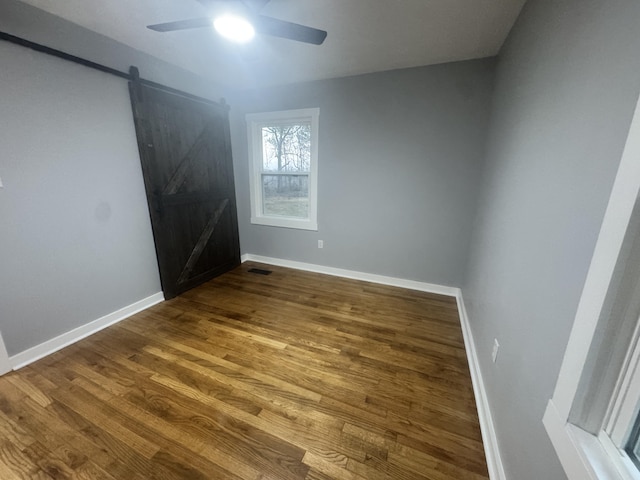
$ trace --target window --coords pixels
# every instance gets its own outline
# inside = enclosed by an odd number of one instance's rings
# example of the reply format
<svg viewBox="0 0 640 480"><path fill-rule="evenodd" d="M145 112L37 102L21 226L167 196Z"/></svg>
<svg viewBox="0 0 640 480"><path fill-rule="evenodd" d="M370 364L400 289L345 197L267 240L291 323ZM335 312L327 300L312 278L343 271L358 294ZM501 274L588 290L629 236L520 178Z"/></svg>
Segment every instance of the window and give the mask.
<svg viewBox="0 0 640 480"><path fill-rule="evenodd" d="M247 115L250 171L251 223L274 226L312 230L317 230L317 214L318 128L319 108L252 114Z"/></svg>
<svg viewBox="0 0 640 480"><path fill-rule="evenodd" d="M591 262L554 392L545 412L543 422L569 480L640 480L640 196L640 101L638 103Z"/></svg>

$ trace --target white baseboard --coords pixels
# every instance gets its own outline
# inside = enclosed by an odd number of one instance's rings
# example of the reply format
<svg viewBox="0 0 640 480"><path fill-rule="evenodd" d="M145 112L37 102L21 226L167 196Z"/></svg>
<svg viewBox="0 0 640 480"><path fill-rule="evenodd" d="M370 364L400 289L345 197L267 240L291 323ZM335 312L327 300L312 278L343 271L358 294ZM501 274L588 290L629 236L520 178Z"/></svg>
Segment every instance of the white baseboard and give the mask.
<svg viewBox="0 0 640 480"><path fill-rule="evenodd" d="M444 286L393 277L367 273L331 267L295 261L262 256L251 254L243 254L241 258L242 263L249 261L290 268L329 275L381 284L437 294L455 297L459 294L459 289L455 287Z"/></svg>
<svg viewBox="0 0 640 480"><path fill-rule="evenodd" d="M3 340L2 334L0 332L0 375L7 373L12 370L12 366Z"/></svg>
<svg viewBox="0 0 640 480"><path fill-rule="evenodd" d="M484 385L480 368L478 355L470 326L469 319L463 300L461 290L456 297L464 341L474 392L482 436L489 476L491 480L506 480L506 476L503 465L496 433L487 395Z"/></svg>
<svg viewBox="0 0 640 480"><path fill-rule="evenodd" d="M164 300L163 292L159 292L102 317L87 324L83 325L61 335L26 350L13 356L9 360L14 371L36 361L82 339L107 327L123 320Z"/></svg>

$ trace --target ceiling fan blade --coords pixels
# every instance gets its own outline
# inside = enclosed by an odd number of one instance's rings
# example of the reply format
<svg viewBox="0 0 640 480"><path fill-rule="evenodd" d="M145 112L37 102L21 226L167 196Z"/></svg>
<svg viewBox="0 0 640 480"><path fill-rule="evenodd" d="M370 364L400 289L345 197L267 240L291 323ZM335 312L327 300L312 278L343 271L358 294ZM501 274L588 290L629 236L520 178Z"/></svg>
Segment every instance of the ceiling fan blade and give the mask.
<svg viewBox="0 0 640 480"><path fill-rule="evenodd" d="M188 29L201 28L208 27L212 28L213 27L211 18L205 17L183 20L152 25L148 25L147 28L159 32L167 32Z"/></svg>
<svg viewBox="0 0 640 480"><path fill-rule="evenodd" d="M253 25L257 33L259 33L316 45L321 45L327 36L327 32L325 31L302 25L281 20L271 17L260 15L256 15L253 19Z"/></svg>
<svg viewBox="0 0 640 480"><path fill-rule="evenodd" d="M262 15L257 15L250 17L251 21L257 33L318 45L322 44L327 36L326 31ZM146 28L159 32L168 32L188 29L203 28L212 28L212 20L208 17L201 17L199 18L189 19L151 25Z"/></svg>

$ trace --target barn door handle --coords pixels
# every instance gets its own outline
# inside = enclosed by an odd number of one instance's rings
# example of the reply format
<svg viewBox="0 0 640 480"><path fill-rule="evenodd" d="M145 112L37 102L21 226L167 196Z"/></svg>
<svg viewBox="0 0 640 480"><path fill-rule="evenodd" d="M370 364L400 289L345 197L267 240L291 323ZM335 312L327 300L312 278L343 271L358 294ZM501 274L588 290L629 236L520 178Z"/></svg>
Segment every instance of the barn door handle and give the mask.
<svg viewBox="0 0 640 480"><path fill-rule="evenodd" d="M164 207L162 198L162 194L154 192L151 197L151 199L152 207L157 214L161 217L163 216L164 212Z"/></svg>

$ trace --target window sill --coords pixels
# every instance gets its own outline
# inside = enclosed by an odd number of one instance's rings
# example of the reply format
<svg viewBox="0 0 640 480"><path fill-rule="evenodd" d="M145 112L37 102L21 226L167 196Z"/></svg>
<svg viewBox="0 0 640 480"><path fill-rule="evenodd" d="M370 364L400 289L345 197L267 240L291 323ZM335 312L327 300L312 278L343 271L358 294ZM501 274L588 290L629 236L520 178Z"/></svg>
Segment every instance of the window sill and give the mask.
<svg viewBox="0 0 640 480"><path fill-rule="evenodd" d="M563 420L557 410L552 399L548 404L543 421L544 425L569 480L628 480L633 477L621 474L614 461L604 447L599 438Z"/></svg>
<svg viewBox="0 0 640 480"><path fill-rule="evenodd" d="M251 217L251 224L270 226L285 228L297 229L314 231L318 231L317 223L309 220L289 218L267 217Z"/></svg>

